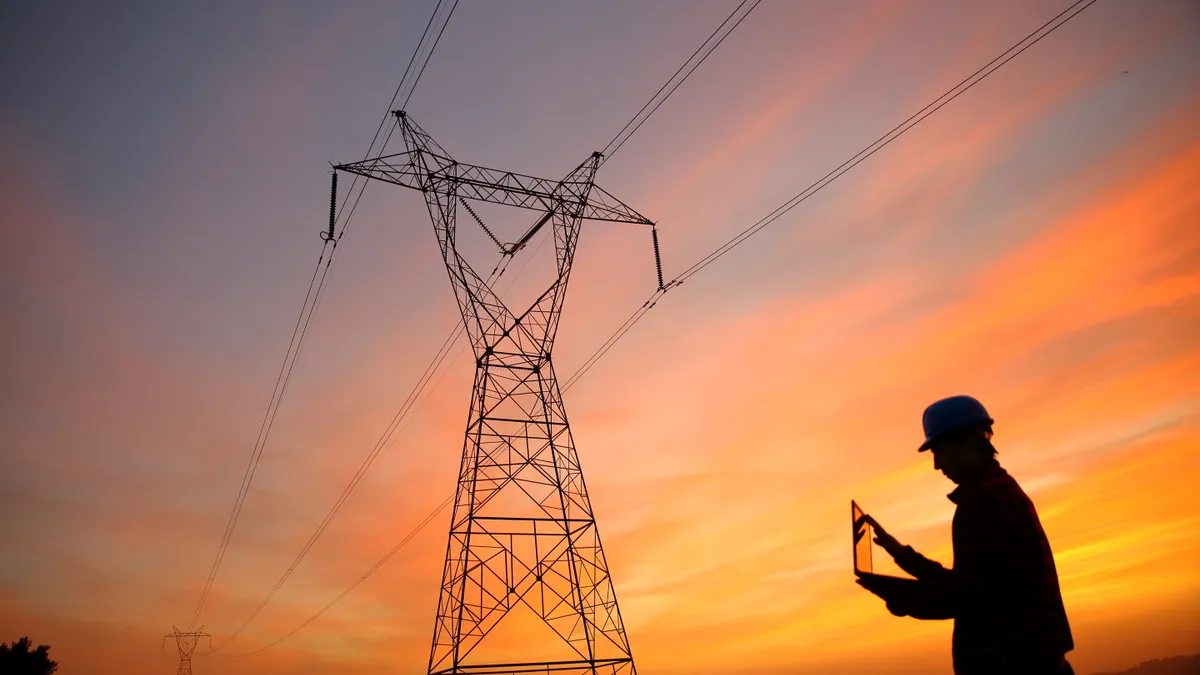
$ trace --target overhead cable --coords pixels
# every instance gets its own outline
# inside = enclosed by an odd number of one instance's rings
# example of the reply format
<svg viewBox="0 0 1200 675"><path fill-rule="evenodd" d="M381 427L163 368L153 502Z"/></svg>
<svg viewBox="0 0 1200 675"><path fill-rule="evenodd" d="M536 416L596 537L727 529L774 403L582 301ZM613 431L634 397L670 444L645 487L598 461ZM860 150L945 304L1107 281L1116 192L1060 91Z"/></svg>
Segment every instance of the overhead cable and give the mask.
<svg viewBox="0 0 1200 675"><path fill-rule="evenodd" d="M195 625L203 610L239 519L247 495L288 383L305 337L316 298L314 293L319 273L322 285L328 272L331 255L327 262L326 253L330 246L327 240L322 247L320 255L309 283L299 316L295 325L265 413L231 512L197 605L189 622L189 632Z"/></svg>
<svg viewBox="0 0 1200 675"><path fill-rule="evenodd" d="M743 12L749 0L743 0L705 41L677 70L601 151L603 163L612 157L628 140L691 75L746 17L760 4L761 0L756 0Z"/></svg>
<svg viewBox="0 0 1200 675"><path fill-rule="evenodd" d="M662 105L691 75L746 17L760 4L761 0L743 0L705 41L674 73L605 147L603 161L612 156ZM273 589L246 621L214 651L218 651L235 636L241 633L267 604L298 565L324 530L395 432L400 422L410 413L415 396L419 396L445 359L449 348L466 329L459 325L448 337L392 421L317 530ZM288 638L320 616L379 568L433 518L449 505L451 497L425 518L415 530L356 582L323 609L277 640L259 649L234 656L247 656L258 653ZM504 255L492 274L495 279L503 274L512 259L512 255ZM355 211L366 183L351 203L346 219L347 224ZM385 148L395 128L391 128L381 147ZM433 43L434 48L445 29L444 23ZM433 15L437 17L442 5L440 1ZM406 108L411 89L400 109ZM352 192L358 180L357 174L350 187ZM423 65L417 75L417 81L425 70ZM435 22L432 17L425 34ZM419 45L414 57L423 49ZM449 13L458 5L456 0ZM346 232L344 226L338 238ZM547 241L544 237L538 248ZM400 91L398 87L393 103ZM517 276L525 270L524 265Z"/></svg>
<svg viewBox="0 0 1200 675"><path fill-rule="evenodd" d="M440 368L465 330L461 324L444 340L436 354L355 473L326 515L280 578L251 614L237 629L209 653L218 652L248 626L270 602L298 567L345 504L358 485L396 433L404 428L400 425L414 410L422 405L447 372ZM442 510L443 506L435 511L369 572L338 598L347 594L393 555ZM505 255L489 277L488 284L498 280L504 273L513 257ZM317 618L313 616L301 625L269 646L276 644ZM265 647L243 654L237 654L228 656L248 656L262 651ZM453 360L457 361L466 345L462 345ZM440 370L441 375L431 388L430 383ZM319 612L322 613L338 601L336 600ZM516 280L515 275L509 289Z"/></svg>
<svg viewBox="0 0 1200 675"><path fill-rule="evenodd" d="M275 646L294 635L320 617L348 595L382 567L404 547L446 508L454 501L452 496L446 499L432 512L423 519L387 553L348 587L319 610L286 633L272 642L248 652L227 655L231 657L243 657L255 655Z"/></svg>
<svg viewBox="0 0 1200 675"><path fill-rule="evenodd" d="M670 282L653 293L646 300L578 369L567 381L563 388L565 392L585 374L656 305L663 295L692 277L858 165L977 84L1016 57L1090 7L1097 0L1078 0L1039 28L980 68L937 98L775 209L687 268Z"/></svg>
<svg viewBox="0 0 1200 675"><path fill-rule="evenodd" d="M365 188L365 183L343 223L341 233L335 238L326 238L313 274L266 412L223 535L200 597L189 624L189 630L199 620L239 519L247 495L271 431L313 316L325 289L331 267L337 251L337 245ZM434 12L410 61L368 149L367 158L373 153L379 136L424 44L445 0L439 0ZM434 45L440 37L457 3L457 0L445 16ZM410 99L419 77L419 73L409 88L405 100ZM432 47L426 54L419 72L423 72L432 53ZM341 214L340 210L331 220L338 220ZM353 192L355 186L353 181L349 191Z"/></svg>

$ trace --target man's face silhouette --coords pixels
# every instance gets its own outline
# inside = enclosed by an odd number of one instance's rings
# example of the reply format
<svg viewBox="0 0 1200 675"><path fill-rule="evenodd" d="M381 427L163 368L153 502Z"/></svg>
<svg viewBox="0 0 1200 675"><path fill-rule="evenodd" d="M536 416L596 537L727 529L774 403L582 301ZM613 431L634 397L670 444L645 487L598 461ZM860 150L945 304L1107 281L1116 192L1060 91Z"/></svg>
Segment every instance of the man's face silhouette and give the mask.
<svg viewBox="0 0 1200 675"><path fill-rule="evenodd" d="M929 448L933 456L935 470L939 470L952 482L960 484L964 478L972 473L985 459L978 446L978 439L974 437L975 430L968 430L961 432L953 432L935 440Z"/></svg>

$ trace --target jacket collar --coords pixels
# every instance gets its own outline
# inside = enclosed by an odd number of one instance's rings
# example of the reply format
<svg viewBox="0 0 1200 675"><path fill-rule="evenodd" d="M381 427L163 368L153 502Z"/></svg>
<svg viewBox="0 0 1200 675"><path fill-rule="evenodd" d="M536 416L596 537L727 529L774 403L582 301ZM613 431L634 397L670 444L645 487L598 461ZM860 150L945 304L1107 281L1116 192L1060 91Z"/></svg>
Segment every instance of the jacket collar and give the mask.
<svg viewBox="0 0 1200 675"><path fill-rule="evenodd" d="M994 483L997 478L1006 477L1007 473L994 458L987 461L973 474L969 477L947 496L949 500L956 504L961 504L965 501L969 501L985 492L990 484Z"/></svg>

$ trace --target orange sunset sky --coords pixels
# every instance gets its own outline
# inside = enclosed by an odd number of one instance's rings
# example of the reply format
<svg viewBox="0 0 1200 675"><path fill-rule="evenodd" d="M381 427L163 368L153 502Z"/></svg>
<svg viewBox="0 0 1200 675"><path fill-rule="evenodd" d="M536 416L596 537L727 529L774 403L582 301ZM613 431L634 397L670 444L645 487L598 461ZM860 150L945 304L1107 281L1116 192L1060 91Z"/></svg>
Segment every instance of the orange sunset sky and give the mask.
<svg viewBox="0 0 1200 675"><path fill-rule="evenodd" d="M1055 553L1080 675L1200 649L1200 5L1192 0L1103 0L797 209L671 293L564 397L639 673L950 673L950 623L898 619L852 582L846 503L854 497L903 542L950 564L950 485L917 450L923 406L947 394L973 393L992 411L1001 461L1034 499ZM6 3L0 10L0 302L0 451L0 639L49 644L63 675L175 673L174 649L161 636L188 622L212 562L321 244L331 163L360 159L435 3L419 2ZM1064 2L765 0L598 174L597 183L658 224L667 279L782 203L1066 7ZM200 624L222 643L269 592L371 449L459 317L420 194L374 184L350 227ZM728 0L460 2L407 110L460 161L559 177L605 144L737 4ZM352 594L286 641L255 656L233 657L278 639L353 583L453 490L474 365L458 348L426 400L407 418L328 530L264 611L219 654L195 657L196 674L425 673L449 516L444 512ZM585 223L554 359L560 375L571 374L655 287L649 232L632 225ZM535 263L512 289L516 303L542 269Z"/></svg>

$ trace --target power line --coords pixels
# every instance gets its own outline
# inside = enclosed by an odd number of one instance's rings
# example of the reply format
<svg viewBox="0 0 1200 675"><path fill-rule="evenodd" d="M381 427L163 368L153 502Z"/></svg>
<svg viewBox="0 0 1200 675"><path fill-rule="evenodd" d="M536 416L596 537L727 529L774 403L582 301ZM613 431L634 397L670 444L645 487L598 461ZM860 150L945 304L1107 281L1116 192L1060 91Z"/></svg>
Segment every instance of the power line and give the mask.
<svg viewBox="0 0 1200 675"><path fill-rule="evenodd" d="M937 98L781 205L687 268L664 287L657 290L586 360L564 385L563 390L567 390L585 374L656 305L661 297L723 256L821 190L971 88L1016 57L1090 7L1097 0L1079 0Z"/></svg>
<svg viewBox="0 0 1200 675"><path fill-rule="evenodd" d="M418 56L443 5L444 0L438 1L422 34L398 85L373 136L365 156L370 157L375 150L375 146L380 134L390 118L390 113L408 81L409 75ZM360 179L359 175L354 175L350 187L347 192L348 196L353 193ZM350 200L346 198L339 209L335 220L339 222L342 220L342 211ZM353 212L353 207L348 214L346 221L348 222ZM382 146L386 147L387 138ZM406 98L411 97L411 90ZM353 205L357 206L357 199ZM390 130L388 137L390 140ZM361 190L359 195L361 199Z"/></svg>
<svg viewBox="0 0 1200 675"><path fill-rule="evenodd" d="M761 0L756 0L744 13L742 10L749 0L743 0L705 41L677 70L601 151L604 162L611 158L666 100L708 57L749 14L760 4Z"/></svg>
<svg viewBox="0 0 1200 675"><path fill-rule="evenodd" d="M449 349L466 330L459 325L445 341L381 437L317 529L267 596L238 629L212 651L217 652L244 630L270 601L323 533L397 429L398 425L411 411L413 402L421 393L444 361ZM728 36L762 1L756 0L743 12L750 0L743 0L732 12L621 129L605 147L603 162L616 153L629 139L691 75ZM291 636L320 616L379 568L422 528L450 504L448 499L418 525L416 529L360 579L323 609L284 636L262 648L236 656L257 654ZM405 108L457 4L455 0L444 20L405 99L401 109ZM405 73L406 77L444 3L440 0ZM334 244L343 236L364 192L366 180L348 210L344 224ZM502 275L513 257L506 254L494 270L488 283ZM385 148L395 129L391 127L380 148L380 153ZM392 99L393 106L403 86L403 79ZM357 174L348 192L352 193L358 181ZM380 132L378 128L371 144L373 149ZM516 276L520 276L529 262L531 255ZM538 249L546 242L544 237Z"/></svg>
<svg viewBox="0 0 1200 675"><path fill-rule="evenodd" d="M417 74L408 92L400 109L406 109L415 89L429 62L430 57L437 46L448 24L449 20L457 6L459 0L455 0L445 18L441 23L441 27L436 38L432 44L424 60L420 70ZM439 8L443 1L439 0ZM435 7L435 16L437 11Z"/></svg>
<svg viewBox="0 0 1200 675"><path fill-rule="evenodd" d="M389 104L388 109L364 158L369 158L373 152L383 154L395 130L395 125L390 127L378 151L375 151L375 141L394 110L412 67L427 44L427 40L432 26L441 25L428 50L422 58L422 63L405 95L401 109L407 108L417 85L427 66L436 47L439 42L459 1L454 1L445 17L438 19L445 0L439 0L424 31L412 58ZM338 237L339 241L345 233L356 211L369 182L364 179L358 192L351 203L350 196L361 178L357 174L353 177L346 201L351 204Z"/></svg>
<svg viewBox="0 0 1200 675"><path fill-rule="evenodd" d="M288 383L306 333L312 310L315 305L314 289L324 261L324 271L321 275L322 285L328 270L325 254L330 245L327 240L323 246L305 295L301 311L298 317L265 414L237 495L213 563L196 607L189 623L190 631L201 615L239 519L247 495Z"/></svg>
<svg viewBox="0 0 1200 675"><path fill-rule="evenodd" d="M432 512L424 518L387 553L348 587L318 611L276 640L256 649L244 653L227 655L231 657L243 657L255 655L275 646L294 635L324 614L353 591L387 563L392 557L402 549L446 508L453 502L453 494L446 499Z"/></svg>
<svg viewBox="0 0 1200 675"><path fill-rule="evenodd" d="M365 182L343 224L341 232L335 239L326 239L308 287L301 311L295 326L262 423L232 510L200 598L189 624L189 630L200 617L239 520L243 506L292 374L315 310L323 294L340 239L365 188ZM392 108L406 82L418 55L445 0L439 0L409 63L367 151L369 157ZM410 99L420 76L419 73L406 94L406 102ZM431 47L419 72L423 72L433 51ZM447 23L457 4L456 0L443 21ZM434 48L445 29L444 22L433 44ZM358 176L354 177L349 192L353 192ZM336 222L341 216L340 210L332 218ZM331 248L327 259L325 251Z"/></svg>
<svg viewBox="0 0 1200 675"><path fill-rule="evenodd" d="M760 4L761 0L755 0L753 4L743 12L742 10L750 0L743 0L705 41L675 72L668 80L617 134L608 144L606 148L613 147L606 157L617 151L665 101L708 57L749 14ZM430 55L436 47L449 20L449 16L457 5L458 0L455 1L430 48ZM428 55L406 97L401 109L406 108L413 91L428 63ZM492 271L497 278L503 273L512 258L505 257L497 268ZM458 336L462 334L463 329L459 326L443 344L444 349L456 340ZM440 349L430 366L435 372L444 359L444 355ZM403 405L393 422L395 423L407 413ZM361 191L352 206L349 215L353 214L361 197ZM432 25L442 5L440 1L429 24ZM385 139L383 146L385 147L396 127L392 127ZM389 430L385 435L384 444L391 434ZM371 462L378 451L374 450L371 456ZM426 373L431 378L430 369L427 367ZM524 270L524 265L517 275L519 277ZM357 485L358 475L353 483ZM429 30L429 25L426 26L426 34ZM359 179L356 175L353 184ZM527 258L525 266L530 262Z"/></svg>
<svg viewBox="0 0 1200 675"><path fill-rule="evenodd" d="M245 629L269 603L308 553L341 509L359 483L395 434L404 429L401 424L413 410L421 407L444 378L447 371L443 370L433 386L429 385L454 346L466 330L460 323L443 342L438 351L402 404L335 503L288 568L265 598L237 630L206 654L217 652ZM488 277L488 284L497 281L504 274L513 258L509 255L504 255ZM505 289L509 291L528 265L531 255ZM428 523L428 518L404 539L405 544ZM371 573L398 551L398 546L373 568ZM462 345L452 361L456 363L466 345ZM289 636L317 617L314 616L291 632ZM549 238L543 236L533 256ZM338 598L342 597L364 580L369 573ZM229 656L246 656L258 653L261 649L249 653ZM429 520L442 511L443 506L430 515ZM288 636L268 645L273 646ZM326 611L336 600L320 612ZM424 392L425 397L417 402Z"/></svg>
<svg viewBox="0 0 1200 675"><path fill-rule="evenodd" d="M271 601L309 553L338 514L379 456L427 388L463 331L461 327L443 342L438 351L381 435L317 527L272 588L240 626L227 637L214 649L208 653L218 652L244 631ZM498 273L493 273L493 280L502 274L506 265L497 266Z"/></svg>
<svg viewBox="0 0 1200 675"><path fill-rule="evenodd" d="M225 645L244 630L270 601L294 571L341 509L361 480L396 433L404 429L399 425L414 410L423 405L446 374L445 369L432 387L428 386L465 330L460 324L439 347L438 351L385 430L326 516L284 574L256 609L237 630L207 654L220 651ZM426 518L366 574L323 609L287 634L269 645L243 654L227 655L232 657L249 656L260 652L286 639L325 612L372 574L397 552L448 505L450 498ZM512 257L506 254L489 277L488 283L498 280L505 272ZM506 290L511 288L523 270L524 266L513 278ZM452 360L456 362L464 350L464 344ZM545 243L548 237L542 237L539 248ZM424 392L426 397L417 402Z"/></svg>

